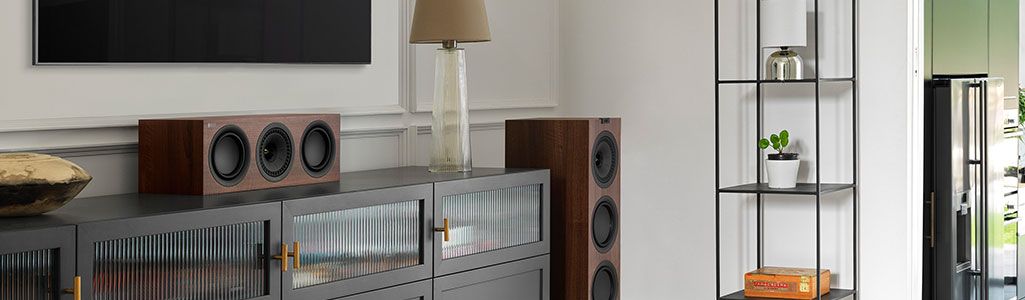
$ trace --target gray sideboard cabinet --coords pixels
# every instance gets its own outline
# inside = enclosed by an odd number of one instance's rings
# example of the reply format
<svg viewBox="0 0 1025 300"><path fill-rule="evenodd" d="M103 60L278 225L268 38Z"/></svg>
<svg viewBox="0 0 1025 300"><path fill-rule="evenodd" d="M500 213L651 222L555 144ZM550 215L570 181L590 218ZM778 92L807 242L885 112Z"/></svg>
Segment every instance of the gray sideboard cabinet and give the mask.
<svg viewBox="0 0 1025 300"><path fill-rule="evenodd" d="M211 196L132 194L76 199L63 208L42 216L0 219L0 300L73 299L77 277L80 299L154 300L159 299L223 299L232 300L333 299L356 300L509 299L548 300L550 219L549 171L543 170L479 168L470 173L431 174L422 166L344 173L342 182Z"/></svg>

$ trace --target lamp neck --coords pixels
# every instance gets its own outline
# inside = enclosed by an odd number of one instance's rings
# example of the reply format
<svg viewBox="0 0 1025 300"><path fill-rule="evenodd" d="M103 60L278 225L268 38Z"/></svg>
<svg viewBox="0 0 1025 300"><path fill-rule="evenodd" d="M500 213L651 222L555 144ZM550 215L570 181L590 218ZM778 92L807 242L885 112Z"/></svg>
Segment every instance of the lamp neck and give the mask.
<svg viewBox="0 0 1025 300"><path fill-rule="evenodd" d="M457 45L457 41L453 40L444 40L442 43L442 48L445 49L449 50L456 49Z"/></svg>

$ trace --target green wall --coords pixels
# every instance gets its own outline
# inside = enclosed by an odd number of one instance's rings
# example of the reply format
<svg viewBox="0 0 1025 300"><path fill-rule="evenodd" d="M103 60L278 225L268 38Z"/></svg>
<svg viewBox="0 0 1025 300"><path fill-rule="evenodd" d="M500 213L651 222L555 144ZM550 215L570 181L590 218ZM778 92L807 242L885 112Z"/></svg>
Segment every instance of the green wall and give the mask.
<svg viewBox="0 0 1025 300"><path fill-rule="evenodd" d="M970 74L987 74L992 77L1004 77L1006 84L1005 96L1016 95L1018 78L1019 16L1019 0L925 0L925 74L927 79L931 79L933 75Z"/></svg>

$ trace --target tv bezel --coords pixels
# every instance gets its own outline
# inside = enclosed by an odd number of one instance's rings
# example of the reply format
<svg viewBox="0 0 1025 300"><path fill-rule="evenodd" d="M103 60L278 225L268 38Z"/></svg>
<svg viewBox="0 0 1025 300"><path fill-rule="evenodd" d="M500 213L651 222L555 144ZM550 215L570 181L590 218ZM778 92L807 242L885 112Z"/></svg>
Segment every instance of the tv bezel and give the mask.
<svg viewBox="0 0 1025 300"><path fill-rule="evenodd" d="M348 62L229 62L231 61L219 62L214 61L206 62L101 62L40 62L38 53L39 49L38 41L39 13L39 0L32 0L32 63L33 66L98 66L121 65L157 65L180 66L227 66L266 65L270 66L275 65L300 65L323 66L368 66L372 65L373 57L373 22L369 24L368 29L371 33L371 38L368 45L371 51L370 55L366 61ZM373 20L373 5L370 9L371 16L371 20Z"/></svg>

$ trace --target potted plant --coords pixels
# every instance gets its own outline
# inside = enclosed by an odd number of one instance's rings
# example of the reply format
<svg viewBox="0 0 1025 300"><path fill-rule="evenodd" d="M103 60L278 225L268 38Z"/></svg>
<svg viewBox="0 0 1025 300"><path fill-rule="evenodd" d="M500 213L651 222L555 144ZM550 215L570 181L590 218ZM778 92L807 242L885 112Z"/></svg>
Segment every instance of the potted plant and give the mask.
<svg viewBox="0 0 1025 300"><path fill-rule="evenodd" d="M790 153L784 152L789 144L789 131L783 130L777 134L772 134L768 139L764 138L760 139L758 143L758 147L763 150L771 147L778 152L769 154L766 163L770 188L795 188L796 184L800 162L798 158L798 153Z"/></svg>

